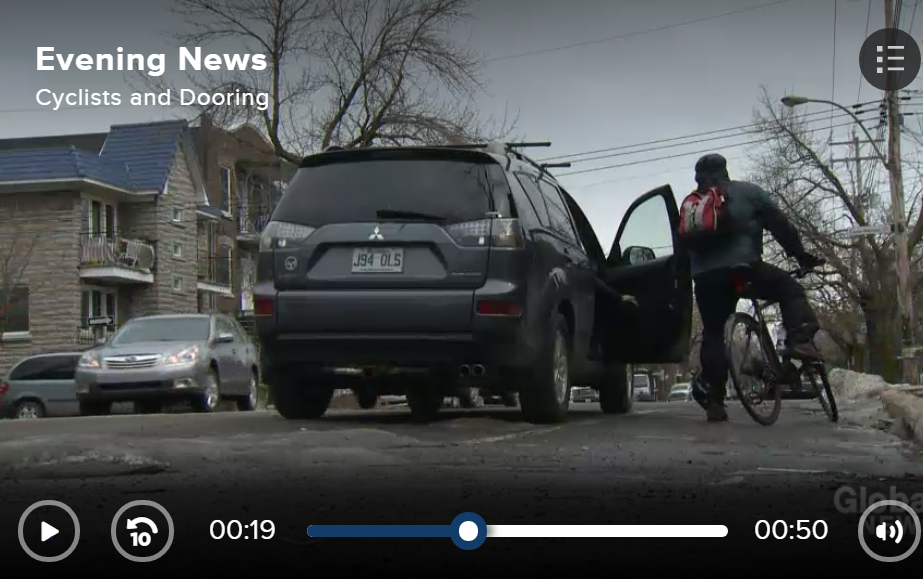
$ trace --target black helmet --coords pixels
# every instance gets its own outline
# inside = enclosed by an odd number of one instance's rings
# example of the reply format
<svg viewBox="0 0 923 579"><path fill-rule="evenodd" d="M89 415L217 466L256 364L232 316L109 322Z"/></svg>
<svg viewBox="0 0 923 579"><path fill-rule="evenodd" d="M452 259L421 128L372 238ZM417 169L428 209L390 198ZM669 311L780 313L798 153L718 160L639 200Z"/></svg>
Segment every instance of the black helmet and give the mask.
<svg viewBox="0 0 923 579"><path fill-rule="evenodd" d="M700 158L695 165L695 171L697 174L710 175L718 175L727 174L727 161L725 157L716 153L708 154Z"/></svg>

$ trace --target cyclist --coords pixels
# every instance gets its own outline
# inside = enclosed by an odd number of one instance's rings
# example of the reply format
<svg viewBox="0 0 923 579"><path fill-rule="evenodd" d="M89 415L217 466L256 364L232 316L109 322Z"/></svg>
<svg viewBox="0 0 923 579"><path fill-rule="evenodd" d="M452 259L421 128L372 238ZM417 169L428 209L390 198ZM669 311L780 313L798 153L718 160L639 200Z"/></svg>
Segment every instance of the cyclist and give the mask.
<svg viewBox="0 0 923 579"><path fill-rule="evenodd" d="M756 184L729 179L726 158L718 154L708 154L699 159L695 166L696 192L719 191L725 200L718 218L726 220L727 229L709 245L689 250L696 299L703 325L701 352L701 377L707 387L706 413L708 422L727 421L725 403L728 368L724 343L724 329L726 321L735 312L739 297L733 279L733 270L744 265L751 292L761 299L768 299L779 303L792 358L820 360L820 354L813 342L819 323L802 286L783 270L763 261L763 230L769 231L790 257L794 257L802 268L811 269L823 264L822 260L806 252L797 231L769 194Z"/></svg>

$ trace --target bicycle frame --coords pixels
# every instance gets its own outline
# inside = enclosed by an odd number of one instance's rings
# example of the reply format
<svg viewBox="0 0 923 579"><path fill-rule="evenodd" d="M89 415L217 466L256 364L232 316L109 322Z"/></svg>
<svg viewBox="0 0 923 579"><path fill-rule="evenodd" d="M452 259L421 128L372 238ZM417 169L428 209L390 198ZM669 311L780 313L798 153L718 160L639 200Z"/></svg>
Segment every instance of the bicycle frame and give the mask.
<svg viewBox="0 0 923 579"><path fill-rule="evenodd" d="M764 310L774 305L774 302L761 302L755 298L748 298L754 311L754 317L757 321L760 327L760 333L759 337L763 350L767 354L771 354L768 361L774 380L778 382L784 377L783 365L791 358L784 352L781 360L770 333L763 314ZM747 348L747 352L749 352L750 343L748 337Z"/></svg>

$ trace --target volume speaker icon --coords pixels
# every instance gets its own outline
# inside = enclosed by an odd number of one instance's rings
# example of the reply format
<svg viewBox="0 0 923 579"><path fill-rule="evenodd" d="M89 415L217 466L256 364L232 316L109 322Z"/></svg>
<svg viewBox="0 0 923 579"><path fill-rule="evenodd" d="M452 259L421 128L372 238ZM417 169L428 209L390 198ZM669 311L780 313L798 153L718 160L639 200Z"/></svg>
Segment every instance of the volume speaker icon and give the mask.
<svg viewBox="0 0 923 579"><path fill-rule="evenodd" d="M885 540L892 539L896 544L901 542L904 533L900 521L895 521L891 526L884 523L879 524L876 528L876 535L878 539Z"/></svg>

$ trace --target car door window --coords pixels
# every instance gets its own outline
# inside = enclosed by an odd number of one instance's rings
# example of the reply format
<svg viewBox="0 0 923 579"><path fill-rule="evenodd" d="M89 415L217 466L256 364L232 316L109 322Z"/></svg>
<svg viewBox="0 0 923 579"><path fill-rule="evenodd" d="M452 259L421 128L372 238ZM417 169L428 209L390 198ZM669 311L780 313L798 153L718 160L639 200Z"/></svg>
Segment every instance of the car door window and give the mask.
<svg viewBox="0 0 923 579"><path fill-rule="evenodd" d="M240 323L236 320L230 318L230 321L234 328L236 334L241 342L250 342L250 336Z"/></svg>
<svg viewBox="0 0 923 579"><path fill-rule="evenodd" d="M551 228L548 211L543 196L538 187L536 180L532 177L523 173L517 173L516 177L526 194L542 226Z"/></svg>
<svg viewBox="0 0 923 579"><path fill-rule="evenodd" d="M641 256L642 261L644 253L630 248L646 248L652 250L654 257L659 258L669 257L674 253L672 228L665 198L657 194L636 207L628 216L621 233L618 244L624 256L630 253L634 256ZM637 263L637 258L632 263Z"/></svg>
<svg viewBox="0 0 923 579"><path fill-rule="evenodd" d="M78 356L66 355L59 356L44 356L25 360L14 369L10 376L10 380L24 381L33 380L74 380Z"/></svg>
<svg viewBox="0 0 923 579"><path fill-rule="evenodd" d="M235 340L239 340L238 334L234 327L230 322L230 321L219 316L216 320L216 330L219 335L227 333L235 337Z"/></svg>
<svg viewBox="0 0 923 579"><path fill-rule="evenodd" d="M540 180L539 185L545 199L549 217L550 227L555 231L576 245L580 244L579 243L568 213L566 207L565 203L560 193L556 187L544 180Z"/></svg>

